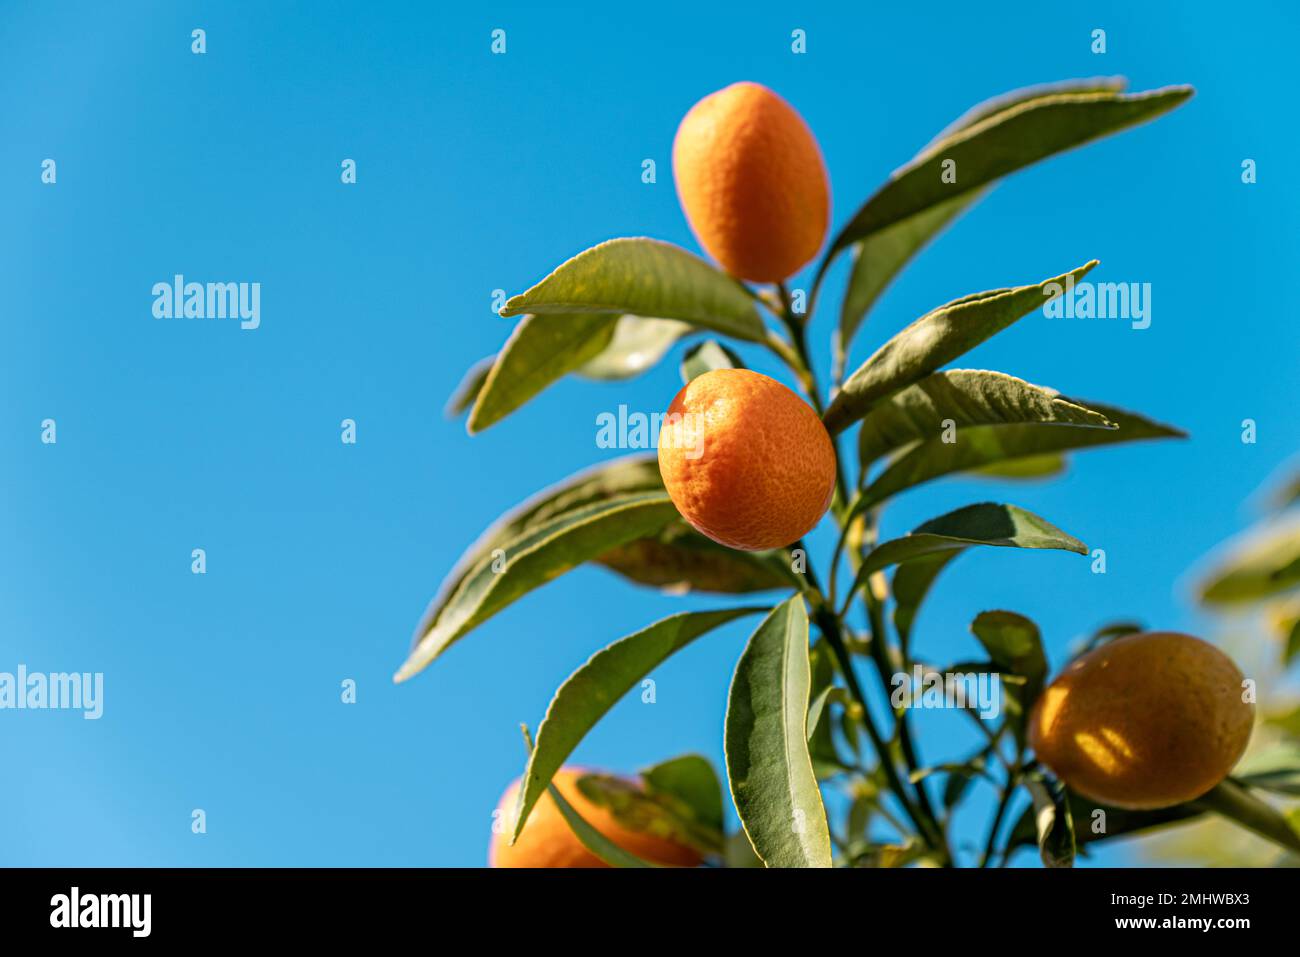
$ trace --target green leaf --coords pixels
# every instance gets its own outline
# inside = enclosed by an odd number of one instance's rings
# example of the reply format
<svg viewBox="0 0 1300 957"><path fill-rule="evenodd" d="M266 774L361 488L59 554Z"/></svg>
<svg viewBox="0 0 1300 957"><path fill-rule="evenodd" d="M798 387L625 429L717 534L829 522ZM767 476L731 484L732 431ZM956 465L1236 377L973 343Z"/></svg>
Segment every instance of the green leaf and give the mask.
<svg viewBox="0 0 1300 957"><path fill-rule="evenodd" d="M1273 842L1292 851L1300 852L1300 837L1281 812L1252 793L1232 778L1227 778L1206 794L1191 803L1195 806L1212 811Z"/></svg>
<svg viewBox="0 0 1300 957"><path fill-rule="evenodd" d="M1144 630L1142 623L1134 621L1120 621L1107 624L1094 631L1078 650L1074 657L1084 654L1110 641L1128 634L1138 633Z"/></svg>
<svg viewBox="0 0 1300 957"><path fill-rule="evenodd" d="M1243 760L1234 772L1234 778L1243 785L1294 797L1300 797L1300 744L1288 741L1264 750Z"/></svg>
<svg viewBox="0 0 1300 957"><path fill-rule="evenodd" d="M680 846L688 846L708 855L719 855L723 849L724 836L720 828L707 827L693 818L690 808L670 794L649 791L641 784L616 775L589 773L581 776L576 783L578 790L592 803L607 810L620 826L630 831L649 835Z"/></svg>
<svg viewBox="0 0 1300 957"><path fill-rule="evenodd" d="M935 580L942 571L963 549L941 552L912 560L899 565L893 577L891 589L895 601L893 619L905 655L910 643L911 631L919 608Z"/></svg>
<svg viewBox="0 0 1300 957"><path fill-rule="evenodd" d="M683 521L674 521L655 535L638 539L605 552L598 560L600 564L636 583L662 589L671 594L698 592L736 594L803 587L802 578L793 571L789 552L780 549L761 552L743 552L725 547L701 535Z"/></svg>
<svg viewBox="0 0 1300 957"><path fill-rule="evenodd" d="M478 361L468 370L447 403L446 414L448 418L455 418L467 411L475 402L496 359L496 355L490 355Z"/></svg>
<svg viewBox="0 0 1300 957"><path fill-rule="evenodd" d="M602 381L627 379L640 374L659 362L671 347L692 328L689 324L670 319L649 318L635 315L623 315L618 318L610 342L601 352L578 368L576 373L584 378Z"/></svg>
<svg viewBox="0 0 1300 957"><path fill-rule="evenodd" d="M743 361L732 350L712 339L709 339L694 346L688 350L681 363L681 375L684 383L688 384L695 378L707 372L719 369L745 368Z"/></svg>
<svg viewBox="0 0 1300 957"><path fill-rule="evenodd" d="M868 412L875 403L919 380L972 349L1060 293L1069 281L1077 282L1098 263L1094 260L1068 273L1032 285L988 291L964 297L939 307L916 320L888 341L847 380L826 411L823 419L829 431L838 433Z"/></svg>
<svg viewBox="0 0 1300 957"><path fill-rule="evenodd" d="M1073 866L1076 850L1073 820L1064 787L1060 783L1041 774L1026 776L1025 783L1032 796L1038 846L1043 863L1047 868L1068 868Z"/></svg>
<svg viewBox="0 0 1300 957"><path fill-rule="evenodd" d="M972 632L996 664L1003 670L1041 682L1047 675L1048 665L1039 630L1035 623L1026 617L1010 611L994 610L979 613L970 626Z"/></svg>
<svg viewBox="0 0 1300 957"><path fill-rule="evenodd" d="M1049 477L1061 474L1067 468L1067 458L1061 453L1047 453L1046 454L1029 456L988 464L968 471L968 477L1004 480L1029 480Z"/></svg>
<svg viewBox="0 0 1300 957"><path fill-rule="evenodd" d="M617 545L656 532L677 517L677 511L665 492L629 495L568 512L525 532L503 545L498 553L489 553L466 574L429 631L421 636L393 680L400 682L419 672L462 636L528 592Z"/></svg>
<svg viewBox="0 0 1300 957"><path fill-rule="evenodd" d="M1228 555L1200 586L1200 600L1206 604L1219 605L1252 602L1290 590L1300 584L1300 519L1270 525L1249 533L1243 540L1232 548Z"/></svg>
<svg viewBox="0 0 1300 957"><path fill-rule="evenodd" d="M912 258L968 207L979 201L989 190L985 188L942 199L870 234L854 244L855 258L844 300L835 345L837 363L841 363L850 343L866 314L892 280ZM1068 81L1016 90L977 105L937 136L922 154L928 153L957 134L994 115L1036 100L1067 93L1118 92L1124 90L1125 82L1120 76Z"/></svg>
<svg viewBox="0 0 1300 957"><path fill-rule="evenodd" d="M615 312L678 320L746 340L762 341L766 332L752 296L742 284L677 246L648 238L623 238L606 241L573 257L525 293L512 297L501 311L502 317L528 313Z"/></svg>
<svg viewBox="0 0 1300 957"><path fill-rule="evenodd" d="M571 806L553 784L548 790L562 817L583 846L609 866L617 868L656 868L660 865L643 860L614 843L593 827ZM533 746L532 737L526 724L521 726L527 752L531 753Z"/></svg>
<svg viewBox="0 0 1300 957"><path fill-rule="evenodd" d="M943 437L950 424L956 431L952 437L960 441L960 429L971 426L1033 423L1112 429L1118 428L1101 414L1061 397L1055 390L1040 387L1003 373L978 370L951 370L930 375L878 405L863 418L859 438L859 458L864 469L882 455L915 442Z"/></svg>
<svg viewBox="0 0 1300 957"><path fill-rule="evenodd" d="M469 419L468 428L471 434L479 432L507 416L554 382L578 368L605 349L612 339L619 316L612 313L529 315L522 318L498 355L478 395Z"/></svg>
<svg viewBox="0 0 1300 957"><path fill-rule="evenodd" d="M897 172L866 203L833 240L830 255L916 213L988 185L1006 175L1052 155L1153 118L1181 104L1193 94L1191 87L1181 86L1128 95L1110 90L1091 92L1066 92L1036 97L1007 108L997 109L967 126L937 140L929 148ZM946 161L955 163L956 183L943 181Z"/></svg>
<svg viewBox="0 0 1300 957"><path fill-rule="evenodd" d="M691 817L703 826L721 834L724 827L724 811L721 784L712 764L705 758L696 754L688 754L662 762L642 770L640 774L648 793L673 797L690 810Z"/></svg>
<svg viewBox="0 0 1300 957"><path fill-rule="evenodd" d="M1027 719L1033 704L1040 694L1048 672L1048 665L1038 627L1030 619L1010 611L982 611L971 624L971 630L996 665L1005 672L1024 677L1024 683L1004 682L1007 716L1018 743L1024 744Z"/></svg>
<svg viewBox="0 0 1300 957"><path fill-rule="evenodd" d="M938 437L915 443L899 456L868 485L855 504L855 509L865 509L888 499L902 491L949 474L969 471L995 463L1012 461L1064 451L1150 439L1185 437L1181 431L1109 405L1089 401L1082 404L1118 425L1117 429L1072 428L1035 424L971 426L959 431L955 443L945 443Z"/></svg>
<svg viewBox="0 0 1300 957"><path fill-rule="evenodd" d="M734 802L745 831L760 859L769 867L830 867L832 859L827 819L807 747L807 717L809 702L810 677L808 616L802 596L796 595L775 608L755 631L740 658L730 689L724 735L728 778Z"/></svg>
<svg viewBox="0 0 1300 957"><path fill-rule="evenodd" d="M647 674L674 653L704 634L736 618L766 610L759 608L743 608L719 611L676 614L615 642L596 653L564 682L556 692L538 729L536 746L531 752L518 797L514 839L521 832L531 811L558 771L587 732L629 691Z"/></svg>
<svg viewBox="0 0 1300 957"><path fill-rule="evenodd" d="M1086 545L1032 513L1009 504L980 503L953 511L923 524L907 536L881 543L864 557L849 593L854 595L870 575L889 566L940 553L957 551L973 545L1066 550L1087 555Z"/></svg>
<svg viewBox="0 0 1300 957"><path fill-rule="evenodd" d="M862 321L880 296L906 264L947 226L984 194L980 192L961 195L934 205L877 231L856 244L853 265L842 305L839 326L834 336L833 349L841 364Z"/></svg>

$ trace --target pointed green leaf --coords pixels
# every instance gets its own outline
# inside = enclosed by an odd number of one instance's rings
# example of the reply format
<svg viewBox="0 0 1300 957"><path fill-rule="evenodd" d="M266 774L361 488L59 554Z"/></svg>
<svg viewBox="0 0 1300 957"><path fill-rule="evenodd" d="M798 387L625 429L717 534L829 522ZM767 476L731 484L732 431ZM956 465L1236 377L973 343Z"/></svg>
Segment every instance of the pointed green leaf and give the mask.
<svg viewBox="0 0 1300 957"><path fill-rule="evenodd" d="M807 736L810 678L808 617L802 596L797 595L776 607L754 633L740 659L730 689L724 735L727 771L732 796L743 826L759 858L769 867L830 867L832 858L826 815L808 751Z"/></svg>
<svg viewBox="0 0 1300 957"><path fill-rule="evenodd" d="M468 428L471 434L482 431L514 411L554 382L578 368L605 349L613 337L618 315L613 313L525 315L517 325L496 359L478 395L469 419Z"/></svg>
<svg viewBox="0 0 1300 957"><path fill-rule="evenodd" d="M1300 834L1295 831L1282 813L1258 797L1231 777L1221 782L1212 790L1191 803L1195 806L1212 811L1273 842L1294 852L1300 852Z"/></svg>
<svg viewBox="0 0 1300 957"><path fill-rule="evenodd" d="M683 358L681 365L681 375L684 383L688 384L695 378L707 372L719 369L745 368L743 361L731 350L714 340L709 339L692 347Z"/></svg>
<svg viewBox="0 0 1300 957"><path fill-rule="evenodd" d="M970 626L972 632L996 664L1003 670L1038 681L1047 677L1048 664L1037 625L1026 617L1010 611L993 610L979 613Z"/></svg>
<svg viewBox="0 0 1300 957"><path fill-rule="evenodd" d="M983 198L989 188L966 191L918 210L892 224L876 230L854 244L854 263L843 302L835 344L837 361L841 362L860 324L884 290L908 262L966 209ZM1125 81L1120 77L1100 77L1032 87L1013 91L977 105L939 134L922 153L930 153L957 134L995 115L1036 100L1068 93L1120 92L1125 88ZM887 183L882 192L894 187Z"/></svg>
<svg viewBox="0 0 1300 957"><path fill-rule="evenodd" d="M887 567L931 555L957 551L973 545L1043 549L1060 549L1087 555L1086 545L1032 513L1009 504L980 503L956 510L925 523L908 535L882 543L864 557L849 593L855 594L870 575Z"/></svg>
<svg viewBox="0 0 1300 957"><path fill-rule="evenodd" d="M1214 605L1252 602L1290 590L1300 584L1300 519L1274 523L1252 531L1230 548L1227 558L1223 559L1200 587L1201 602Z"/></svg>
<svg viewBox="0 0 1300 957"><path fill-rule="evenodd" d="M432 628L418 639L408 658L393 679L400 682L419 672L462 636L528 592L617 545L658 531L678 514L667 494L660 492L626 496L574 510L527 531L503 546L498 554L489 554L468 572L442 610Z"/></svg>
<svg viewBox="0 0 1300 957"><path fill-rule="evenodd" d="M620 868L654 868L660 866L643 860L614 843L593 827L567 801L556 786L552 785L548 790L551 798L570 829L587 850L611 867ZM530 754L533 749L532 737L526 725L521 725L526 748Z"/></svg>
<svg viewBox="0 0 1300 957"><path fill-rule="evenodd" d="M762 341L766 333L754 300L744 286L692 254L669 243L646 238L623 238L606 241L575 256L525 293L512 297L501 311L502 317L530 313L613 312L678 320L746 340Z"/></svg>
<svg viewBox="0 0 1300 957"><path fill-rule="evenodd" d="M458 561L427 608L415 632L416 641L431 630L468 572L494 551L502 548L528 529L542 524L564 513L592 504L628 494L664 490L655 456L630 456L584 470L540 492L489 527Z"/></svg>
<svg viewBox="0 0 1300 957"><path fill-rule="evenodd" d="M670 796L689 808L692 818L703 826L721 833L724 827L724 811L721 784L712 763L698 754L688 754L656 764L639 772L648 793Z"/></svg>
<svg viewBox="0 0 1300 957"><path fill-rule="evenodd" d="M1067 457L1060 453L1046 453L991 463L968 471L968 477L1001 480L1030 480L1050 477L1061 474L1067 468Z"/></svg>
<svg viewBox="0 0 1300 957"><path fill-rule="evenodd" d="M863 418L859 438L860 462L864 469L882 455L914 442L943 437L950 423L960 440L960 429L970 426L1034 423L1112 429L1117 428L1105 416L1061 397L1057 392L1000 372L960 369L933 373L877 405Z"/></svg>
<svg viewBox="0 0 1300 957"><path fill-rule="evenodd" d="M1154 118L1186 101L1193 93L1191 87L1181 86L1128 95L1111 90L1088 92L1066 92L1036 97L1007 108L997 109L938 141L891 177L887 183L871 197L832 242L831 255L891 225L955 197L981 188L1004 176L1050 156ZM945 182L945 161L955 170L956 182Z"/></svg>
<svg viewBox="0 0 1300 957"><path fill-rule="evenodd" d="M578 375L585 378L604 381L628 379L641 373L658 363L673 345L692 328L689 324L670 319L649 318L633 315L623 315L618 318L613 335L606 347L576 370Z"/></svg>
<svg viewBox="0 0 1300 957"><path fill-rule="evenodd" d="M676 614L615 642L595 654L563 683L557 691L538 730L536 747L532 750L519 792L514 838L521 832L535 803L550 784L553 777L588 731L629 691L647 674L678 650L709 631L739 617L764 611L760 608L742 608L719 611Z"/></svg>
<svg viewBox="0 0 1300 957"><path fill-rule="evenodd" d="M1063 291L1068 280L1076 283L1098 263L1094 260L1068 273L1032 285L988 291L961 298L938 308L916 320L888 341L847 380L826 411L824 421L832 434L841 431L868 412L875 403L923 378L983 342Z"/></svg>
<svg viewBox="0 0 1300 957"><path fill-rule="evenodd" d="M1185 437L1180 430L1106 404L1066 399L1079 405L1083 405L1117 425L1116 429L1082 428L1035 424L972 426L958 430L955 443L944 443L941 436L918 442L897 457L864 491L854 509L868 508L902 491L951 473L966 472L993 464L1035 457L1051 453L1150 439Z"/></svg>

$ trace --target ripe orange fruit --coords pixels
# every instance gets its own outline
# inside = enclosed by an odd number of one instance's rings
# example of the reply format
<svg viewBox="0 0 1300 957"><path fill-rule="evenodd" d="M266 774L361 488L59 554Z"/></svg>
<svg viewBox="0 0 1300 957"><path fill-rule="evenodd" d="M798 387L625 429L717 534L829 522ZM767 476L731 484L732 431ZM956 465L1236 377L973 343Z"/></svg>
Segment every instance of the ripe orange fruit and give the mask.
<svg viewBox="0 0 1300 957"><path fill-rule="evenodd" d="M673 148L673 166L680 202L700 245L732 275L755 282L775 282L786 279L813 258L822 244L829 221L829 183L818 144L802 118L787 102L765 86L741 81L705 97L693 106L679 125Z"/></svg>
<svg viewBox="0 0 1300 957"><path fill-rule="evenodd" d="M829 507L835 484L837 459L831 438L814 410L787 387L771 378L745 369L717 369L696 377L677 394L668 410L660 433L658 457L664 485L681 515L700 532L723 545L744 550L761 550L790 545L811 530Z"/></svg>
<svg viewBox="0 0 1300 957"><path fill-rule="evenodd" d="M1155 809L1186 802L1209 791L1229 773L1247 747L1254 721L1254 704L1243 701L1243 676L1232 660L1214 646L1192 636L1168 631L1129 635L1102 646L1076 660L1044 691L1031 712L1028 740L1039 758L1076 792L1095 801L1129 809Z"/></svg>
<svg viewBox="0 0 1300 957"><path fill-rule="evenodd" d="M598 868L608 866L584 846L572 830L549 793L542 796L534 807L517 842L511 847L509 822L513 820L520 780L516 779L507 789L500 801L498 819L504 824L500 833L494 833L489 852L489 865L498 868ZM702 855L696 850L654 834L630 830L620 825L608 809L587 799L577 787L577 780L590 771L566 766L555 774L553 782L567 802L593 827L620 847L644 860L665 866L694 867L701 863Z"/></svg>

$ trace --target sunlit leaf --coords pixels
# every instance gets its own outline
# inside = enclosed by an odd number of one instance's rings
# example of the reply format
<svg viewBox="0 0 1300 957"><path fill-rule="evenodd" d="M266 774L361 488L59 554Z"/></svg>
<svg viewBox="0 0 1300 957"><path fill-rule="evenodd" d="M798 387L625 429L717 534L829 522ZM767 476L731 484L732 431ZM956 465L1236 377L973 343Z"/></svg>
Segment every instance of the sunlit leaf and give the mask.
<svg viewBox="0 0 1300 957"><path fill-rule="evenodd" d="M564 682L556 692L538 729L536 746L531 752L518 797L514 836L521 832L535 804L574 749L586 734L617 702L652 670L674 653L708 632L736 618L767 610L759 608L744 608L710 612L679 613L615 642L596 653Z"/></svg>
<svg viewBox="0 0 1300 957"><path fill-rule="evenodd" d="M684 383L688 383L698 376L710 371L732 368L746 368L737 354L715 340L709 339L690 348L683 358L681 366L681 375Z"/></svg>
<svg viewBox="0 0 1300 957"><path fill-rule="evenodd" d="M602 381L627 379L642 373L660 361L672 346L692 328L690 324L670 319L649 318L635 315L622 315L617 319L612 337L603 350L579 367L575 372L581 377Z"/></svg>
<svg viewBox="0 0 1300 957"><path fill-rule="evenodd" d="M1300 518L1270 524L1253 531L1232 547L1228 555L1203 582L1200 589L1201 600L1208 604L1230 604L1257 601L1300 586Z"/></svg>
<svg viewBox="0 0 1300 957"><path fill-rule="evenodd" d="M753 297L740 283L690 253L669 243L646 238L622 238L606 241L571 258L531 289L508 300L500 315L588 312L611 312L678 320L746 340L762 341L766 332Z"/></svg>
<svg viewBox="0 0 1300 957"><path fill-rule="evenodd" d="M738 663L729 694L724 736L728 778L733 800L745 830L758 856L769 867L830 867L832 860L829 832L821 796L808 751L807 736L810 678L808 619L803 597L797 595L776 607L753 634Z"/></svg>
<svg viewBox="0 0 1300 957"><path fill-rule="evenodd" d="M849 377L826 411L823 421L832 433L841 431L867 413L875 403L916 382L967 352L1061 293L1069 280L1076 283L1097 264L1095 260L1068 273L1032 285L988 291L957 299L922 316L894 336Z"/></svg>

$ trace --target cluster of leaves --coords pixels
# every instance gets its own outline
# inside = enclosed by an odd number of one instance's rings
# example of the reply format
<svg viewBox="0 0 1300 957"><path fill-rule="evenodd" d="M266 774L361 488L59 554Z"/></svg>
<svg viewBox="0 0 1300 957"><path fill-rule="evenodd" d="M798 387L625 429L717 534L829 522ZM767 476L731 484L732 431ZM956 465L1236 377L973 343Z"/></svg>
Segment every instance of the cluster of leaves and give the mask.
<svg viewBox="0 0 1300 957"><path fill-rule="evenodd" d="M900 539L878 541L880 511L895 496L945 475L1042 476L1061 471L1067 453L1104 445L1181 436L1178 430L1108 404L1075 399L1000 372L944 367L1042 305L1053 290L1088 273L1095 261L1041 282L971 294L932 309L881 345L856 371L844 376L849 347L884 288L931 239L1004 176L1056 153L1158 116L1189 98L1187 86L1126 95L1121 79L1104 78L1020 91L975 107L888 179L831 241L800 314L786 286L752 289L679 247L647 238L614 238L572 258L500 311L520 319L501 351L472 369L450 404L474 432L488 428L566 374L601 380L633 377L694 336L680 364L684 381L711 369L742 366L735 347L762 346L780 357L836 439L840 466L832 514L841 531L825 587L799 543L763 554L733 551L704 538L681 519L666 494L653 457L623 458L573 476L505 516L466 552L425 614L397 680L410 678L484 621L528 592L583 563L598 563L636 583L680 592L791 593L778 603L675 614L596 651L557 691L529 748L515 823L516 837L543 793L553 794L581 840L612 865L645 866L587 826L550 783L582 739L610 708L669 656L737 617L764 615L737 664L729 695L724 736L727 783L745 835L724 836L719 785L707 761L690 755L644 771L640 788L590 774L579 786L629 825L672 835L728 862L786 866L953 864L948 831L953 810L977 780L998 788L1000 801L981 863L1003 862L1027 835L1053 864L1074 858L1071 797L1025 754L1024 720L1049 671L1035 624L1009 611L985 611L971 626L988 659L943 669L997 672L1011 691L1004 718L995 726L971 714L988 739L976 754L955 763L920 767L905 708L872 709L857 670L869 662L884 688L914 664L910 639L917 611L942 570L964 551L981 546L1088 551L1080 541L1038 516L1010 504L978 503L935 518ZM807 350L807 325L829 265L843 252L854 258L832 347L834 384L825 403ZM1013 796L1023 785L1041 810L1014 826L1002 826ZM843 788L851 798L841 827L829 825L822 789ZM841 434L857 426L856 474L850 476ZM945 160L956 160L958 181L942 176ZM1109 837L1130 820L1113 810ZM851 585L839 593L840 566L852 571ZM853 613L866 620L865 631L850 626Z"/></svg>

